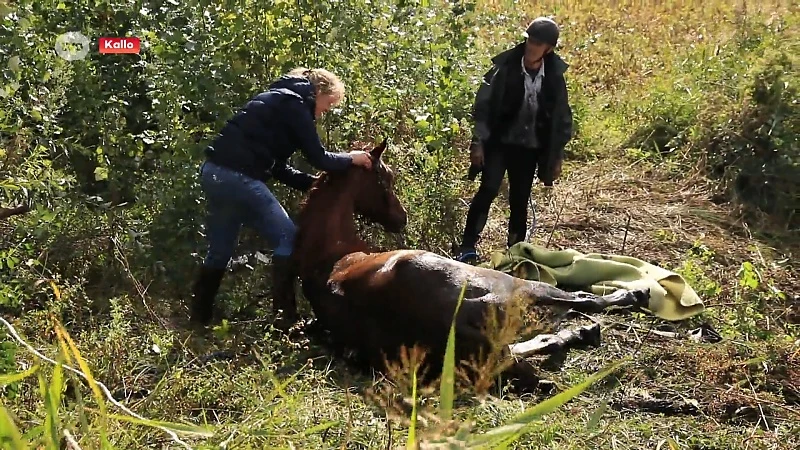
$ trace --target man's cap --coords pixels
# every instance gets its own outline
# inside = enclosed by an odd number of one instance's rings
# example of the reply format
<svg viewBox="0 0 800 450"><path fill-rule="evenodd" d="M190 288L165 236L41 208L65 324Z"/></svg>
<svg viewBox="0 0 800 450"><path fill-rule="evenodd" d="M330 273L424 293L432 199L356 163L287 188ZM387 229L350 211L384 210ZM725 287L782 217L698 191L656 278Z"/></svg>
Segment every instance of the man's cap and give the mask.
<svg viewBox="0 0 800 450"><path fill-rule="evenodd" d="M533 41L545 43L555 47L558 41L560 33L559 26L552 19L545 17L538 17L531 22L523 34L526 39Z"/></svg>

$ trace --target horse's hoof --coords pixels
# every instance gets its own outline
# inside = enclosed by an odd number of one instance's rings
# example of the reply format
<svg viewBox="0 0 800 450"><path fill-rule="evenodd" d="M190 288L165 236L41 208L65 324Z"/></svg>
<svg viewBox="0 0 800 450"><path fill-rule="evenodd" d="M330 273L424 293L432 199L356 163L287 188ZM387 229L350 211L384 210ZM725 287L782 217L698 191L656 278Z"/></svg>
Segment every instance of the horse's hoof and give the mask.
<svg viewBox="0 0 800 450"><path fill-rule="evenodd" d="M523 359L513 363L504 371L503 376L510 385L512 391L523 393L535 393L539 388L540 379L534 366L529 362Z"/></svg>
<svg viewBox="0 0 800 450"><path fill-rule="evenodd" d="M612 293L604 296L602 298L607 307L615 306L616 307L624 307L639 306L641 303L641 290L631 290L619 289ZM646 295L649 299L649 294Z"/></svg>
<svg viewBox="0 0 800 450"><path fill-rule="evenodd" d="M649 308L649 303L651 296L650 292L650 288L641 289L635 290L634 289L633 294L636 300L634 306L638 308Z"/></svg>
<svg viewBox="0 0 800 450"><path fill-rule="evenodd" d="M585 327L581 327L578 331L580 337L579 339L581 343L594 348L600 347L602 340L601 329L600 324L596 323Z"/></svg>

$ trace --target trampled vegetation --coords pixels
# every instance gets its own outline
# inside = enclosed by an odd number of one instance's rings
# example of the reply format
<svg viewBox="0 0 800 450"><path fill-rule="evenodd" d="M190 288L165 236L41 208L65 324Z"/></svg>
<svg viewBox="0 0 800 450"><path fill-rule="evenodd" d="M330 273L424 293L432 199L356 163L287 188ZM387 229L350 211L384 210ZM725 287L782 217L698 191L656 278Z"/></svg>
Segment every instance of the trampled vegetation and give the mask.
<svg viewBox="0 0 800 450"><path fill-rule="evenodd" d="M542 362L542 377L552 381L552 391L533 399L455 390L453 424L441 420L439 391L415 386L413 430L420 441L471 436L516 420L523 411L626 357L628 362L543 419L522 415L529 427L510 429L518 448L797 448L800 444L800 306L797 262L800 195L800 114L797 107L798 10L792 2L607 2L342 1L338 2L80 1L21 0L0 5L0 208L30 205L30 211L0 220L0 313L41 356L64 362L102 382L128 412L110 403L88 382L37 357L0 326L0 431L4 448L23 448L21 441L52 449L71 439L81 448L144 448L179 447L159 423L183 424L173 432L193 448L385 448L406 445L411 425L412 374L392 382L355 373L311 342L281 338L267 328L270 296L265 244L251 234L241 236L237 260L219 295L230 320L201 340L185 329L187 290L204 251L202 194L196 178L203 147L236 108L275 77L296 66L330 68L349 86L346 103L319 123L328 146L342 151L352 142L390 138L390 163L398 175L398 190L409 211L409 230L401 237L386 236L373 226L363 230L376 245L427 249L446 254L457 239L475 184L465 181L471 100L492 55L518 41L521 28L536 15L552 15L562 26L561 54L570 65L567 78L577 131L554 196L538 199L536 243L588 252L626 253L682 273L707 304L707 311L685 323L669 324L639 315L604 317L604 342L599 349L570 352L563 361ZM84 61L64 61L52 51L58 34L77 30L90 37L132 35L146 43L140 55L100 55L93 49ZM506 205L498 198L482 249L503 243ZM722 339L693 341L686 331L713 328ZM276 184L288 210L296 211L300 196ZM209 431L199 435L184 432L198 426Z"/></svg>

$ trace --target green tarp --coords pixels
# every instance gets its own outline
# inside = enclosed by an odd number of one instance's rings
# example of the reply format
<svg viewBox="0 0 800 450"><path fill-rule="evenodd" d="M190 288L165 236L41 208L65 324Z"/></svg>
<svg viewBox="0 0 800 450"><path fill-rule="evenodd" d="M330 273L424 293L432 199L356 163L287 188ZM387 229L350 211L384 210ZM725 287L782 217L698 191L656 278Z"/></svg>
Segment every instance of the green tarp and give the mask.
<svg viewBox="0 0 800 450"><path fill-rule="evenodd" d="M676 273L653 265L636 258L618 255L593 253L585 254L571 249L563 250L551 250L525 242L521 242L504 251L494 252L491 257L491 261L481 266L503 271L520 278L539 281L561 288L570 287L579 289L599 295L609 294L618 289L637 289L650 288L651 297L648 309L655 315L666 320L683 320L704 311L704 303L683 277Z"/></svg>

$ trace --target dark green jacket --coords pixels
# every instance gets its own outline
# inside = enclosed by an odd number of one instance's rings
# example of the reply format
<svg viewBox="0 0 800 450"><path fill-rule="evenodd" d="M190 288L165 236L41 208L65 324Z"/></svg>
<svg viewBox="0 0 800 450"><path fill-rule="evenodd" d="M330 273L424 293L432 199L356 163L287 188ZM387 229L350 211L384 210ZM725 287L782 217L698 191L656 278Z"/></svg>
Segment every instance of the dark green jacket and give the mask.
<svg viewBox="0 0 800 450"><path fill-rule="evenodd" d="M492 58L493 67L484 75L482 83L477 93L473 111L474 126L473 143L481 142L486 152L492 151L501 137L513 122L524 98L524 82L521 70L521 62L525 49L524 42L511 49L503 52ZM538 177L544 182L552 182L554 178L554 168L564 158L564 148L572 137L573 127L573 119L564 74L568 66L556 53L552 52L544 58L545 73L538 99L539 107L536 122L536 131L540 144L538 168Z"/></svg>

